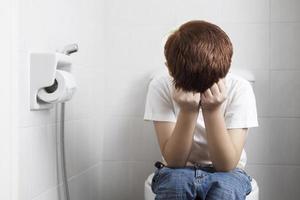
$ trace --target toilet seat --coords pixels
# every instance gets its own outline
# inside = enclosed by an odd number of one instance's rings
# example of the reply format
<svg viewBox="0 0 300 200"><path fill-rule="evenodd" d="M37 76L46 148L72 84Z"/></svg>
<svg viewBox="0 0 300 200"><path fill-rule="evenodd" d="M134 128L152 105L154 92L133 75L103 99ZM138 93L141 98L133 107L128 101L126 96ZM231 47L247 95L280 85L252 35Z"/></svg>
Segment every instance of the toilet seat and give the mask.
<svg viewBox="0 0 300 200"><path fill-rule="evenodd" d="M144 200L153 200L155 199L155 195L152 191L151 187L152 179L154 175L154 173L153 173L149 175L145 182L144 191ZM253 177L251 182L252 190L248 196L247 194L246 200L259 200L259 189L256 181Z"/></svg>

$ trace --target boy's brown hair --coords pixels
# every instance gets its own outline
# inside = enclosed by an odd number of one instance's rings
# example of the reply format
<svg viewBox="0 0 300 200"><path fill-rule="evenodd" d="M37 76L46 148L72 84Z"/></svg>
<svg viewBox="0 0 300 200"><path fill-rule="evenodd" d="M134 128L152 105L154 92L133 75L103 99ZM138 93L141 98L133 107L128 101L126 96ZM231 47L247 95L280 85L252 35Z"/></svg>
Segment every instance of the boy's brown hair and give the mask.
<svg viewBox="0 0 300 200"><path fill-rule="evenodd" d="M173 83L176 88L180 88L185 91L196 92L203 92L210 87L221 78L225 77L230 68L233 51L232 43L226 33L216 25L200 20L193 20L195 21L190 21L180 26L179 29L172 33L167 40L164 47L164 52L166 59L166 64L169 70L170 75L173 77Z"/></svg>

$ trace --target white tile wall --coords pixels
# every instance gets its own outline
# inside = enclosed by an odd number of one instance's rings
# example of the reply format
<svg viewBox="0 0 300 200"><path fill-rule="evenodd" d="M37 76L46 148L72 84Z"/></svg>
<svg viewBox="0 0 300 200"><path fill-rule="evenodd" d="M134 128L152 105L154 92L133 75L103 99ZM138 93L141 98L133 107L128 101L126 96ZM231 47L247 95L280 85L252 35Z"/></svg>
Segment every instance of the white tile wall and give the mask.
<svg viewBox="0 0 300 200"><path fill-rule="evenodd" d="M59 191L57 186L50 188L45 192L41 194L34 198L32 199L35 200L60 200L60 195L58 191Z"/></svg>
<svg viewBox="0 0 300 200"><path fill-rule="evenodd" d="M18 94L21 98L16 102L19 109L18 131L19 155L19 197L23 200L58 200L61 192L59 164L59 158L56 154L57 137L56 128L60 110L29 112L29 76L28 56L31 51L54 51L61 48L66 44L75 42L79 44L79 53L72 55L75 63L73 72L78 81L78 90L71 102L66 105L66 139L68 174L72 199L94 200L99 199L142 199L144 179L154 170L153 165L154 161L161 158L152 123L142 121L149 73L153 70L163 67L163 46L167 35L185 21L193 19L204 19L220 25L231 37L234 47L233 68L242 68L252 70L256 77L254 88L256 94L260 128L252 129L247 142L248 164L249 173L260 183L261 199L296 199L300 195L296 188L299 177L299 127L299 63L298 57L299 47L299 26L298 1L260 0L244 1L236 0L224 1L218 0L190 1L124 1L108 0L66 1L56 0L48 1L16 0L17 26L19 33L14 38L17 42L15 62L18 68ZM9 36L9 32L0 32L0 39ZM10 79L4 75L2 81ZM10 101L6 101L3 105L8 105Z"/></svg>
<svg viewBox="0 0 300 200"><path fill-rule="evenodd" d="M12 16L12 4L10 0L5 0L0 2L0 22L1 26L0 37L0 50L1 60L0 71L1 69L0 78L0 89L1 93L0 104L1 113L0 120L1 120L0 133L1 140L0 141L0 175L1 179L0 184L0 199L10 199L12 195L13 188L12 169L12 137L13 131L12 127L13 125L12 114L13 109L12 98L13 79L12 60L11 61L12 53L12 28L11 24Z"/></svg>
<svg viewBox="0 0 300 200"><path fill-rule="evenodd" d="M144 182L149 174L153 172L154 167L152 162L129 162L116 161L112 162L103 162L102 168L100 172L101 188L102 192L99 199L103 200L120 199L143 199Z"/></svg>
<svg viewBox="0 0 300 200"><path fill-rule="evenodd" d="M103 165L100 163L97 164L89 168L71 179L70 182L69 186L70 190L70 199L75 200L89 199L93 199L97 200L98 199L102 199L101 195L103 194L102 184L103 180L101 172Z"/></svg>
<svg viewBox="0 0 300 200"><path fill-rule="evenodd" d="M300 140L299 129L300 127L298 118L260 118L260 128L253 129L250 133L246 144L246 148L248 155L248 164L280 165L287 165L285 164L294 165L300 165L300 161L298 153L300 150Z"/></svg>
<svg viewBox="0 0 300 200"><path fill-rule="evenodd" d="M300 117L300 104L299 106L300 98L300 90L299 92L300 81L299 79L300 71L271 71L270 78L270 88L271 108L271 112L273 116L286 117Z"/></svg>
<svg viewBox="0 0 300 200"><path fill-rule="evenodd" d="M20 98L17 103L19 108L18 129L19 156L18 177L19 199L29 200L56 199L62 199L60 183L60 158L56 151L57 141L57 127L60 115L59 109L53 109L49 111L37 111L33 112L29 110L29 67L28 63L29 53L35 51L55 51L70 43L79 43L79 52L73 55L74 65L73 72L78 84L78 90L71 102L66 104L66 139L67 167L72 199L97 199L98 184L94 184L99 180L96 175L100 174L93 167L101 161L103 125L101 120L104 102L104 93L103 50L103 23L102 1L90 0L86 2L78 1L21 1L17 0L15 9L19 33L13 38L18 41L16 49L16 61L18 69L18 91Z"/></svg>
<svg viewBox="0 0 300 200"><path fill-rule="evenodd" d="M131 172L132 163L120 161L116 161L114 162L104 162L100 173L101 177L101 182L102 190L101 199L107 200L112 199L130 199L131 193L130 189L131 187L133 175Z"/></svg>
<svg viewBox="0 0 300 200"><path fill-rule="evenodd" d="M248 165L246 171L252 176L254 176L256 181L258 182L260 199L284 199L295 200L299 199L300 193L298 187L300 175L299 172L299 166L289 165Z"/></svg>
<svg viewBox="0 0 300 200"><path fill-rule="evenodd" d="M299 57L300 46L295 44L299 44L300 23L272 23L271 26L271 33L270 31L271 37L271 68L274 69L284 70L299 69L300 64Z"/></svg>
<svg viewBox="0 0 300 200"><path fill-rule="evenodd" d="M56 185L57 176L56 175L56 135L45 126L32 126L34 127L20 128L19 133L20 133L19 140L20 147L19 150L20 162L19 160L20 168L20 186L19 184L20 192L20 197L24 197L24 199L31 199L43 192L47 191L47 189Z"/></svg>
<svg viewBox="0 0 300 200"><path fill-rule="evenodd" d="M219 25L229 36L233 44L234 52L232 60L232 67L237 68L252 69L258 69L260 70L269 68L269 24L267 23L220 23Z"/></svg>
<svg viewBox="0 0 300 200"><path fill-rule="evenodd" d="M174 6L175 7L176 17L175 15L177 26L179 26L184 22L191 20L195 20L200 19L208 21L219 21L220 19L220 14L222 7L221 1L219 0L205 0L199 1L195 0L185 1L177 0L175 1L169 2L170 6Z"/></svg>
<svg viewBox="0 0 300 200"><path fill-rule="evenodd" d="M297 0L284 0L286 1L280 0L270 0L271 12L271 21L274 22L293 22L298 21L299 23L300 17L299 12L300 6L300 2Z"/></svg>
<svg viewBox="0 0 300 200"><path fill-rule="evenodd" d="M152 123L147 123L143 124L141 117L120 117L112 115L104 120L104 131L106 134L104 135L103 152L102 159L109 161L151 161L154 163L158 159L160 159L159 147L157 143Z"/></svg>
<svg viewBox="0 0 300 200"><path fill-rule="evenodd" d="M270 101L271 103L270 95L270 71L268 70L251 70L255 77L255 83L253 86L253 88L255 92L256 98L257 112L259 117L264 117L271 116L270 113Z"/></svg>
<svg viewBox="0 0 300 200"><path fill-rule="evenodd" d="M151 0L153 1L141 1L135 0L125 1L111 0L109 1L104 1L105 24L109 26L130 25L134 26L145 25L169 24L175 22L177 14L173 2L167 1Z"/></svg>
<svg viewBox="0 0 300 200"><path fill-rule="evenodd" d="M264 23L269 22L269 15L270 11L269 0L250 0L252 1L246 0L231 0L227 1L220 1L221 6L220 21L228 22L243 23Z"/></svg>
<svg viewBox="0 0 300 200"><path fill-rule="evenodd" d="M175 26L171 22L168 24L160 24L155 25L146 23L146 21L144 25L129 25L120 22L120 24L108 24L104 34L105 40L105 68L107 73L124 75L124 71L131 70L130 73L126 73L126 77L122 77L127 80L130 78L134 77L138 78L140 76L134 76L138 73L143 74L145 69L152 69L153 67L157 67L162 63L163 57L163 41L172 28L173 30ZM113 76L107 76L111 78ZM108 17L108 22L110 19Z"/></svg>
<svg viewBox="0 0 300 200"><path fill-rule="evenodd" d="M102 140L103 134L102 128L103 124L97 119L91 118L93 119L86 119L80 120L70 121L65 124L66 128L65 139L65 144L67 149L66 153L68 169L68 177L72 177L99 162L100 157L102 150Z"/></svg>

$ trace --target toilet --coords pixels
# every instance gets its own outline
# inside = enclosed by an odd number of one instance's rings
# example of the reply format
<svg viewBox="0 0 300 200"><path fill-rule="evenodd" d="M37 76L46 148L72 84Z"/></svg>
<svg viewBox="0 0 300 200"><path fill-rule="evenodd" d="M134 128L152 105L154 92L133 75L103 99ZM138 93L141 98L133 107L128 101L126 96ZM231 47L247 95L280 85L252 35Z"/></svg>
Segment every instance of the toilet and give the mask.
<svg viewBox="0 0 300 200"><path fill-rule="evenodd" d="M144 200L153 200L155 199L155 195L152 191L151 187L152 179L154 175L154 173L153 173L149 175L145 182L144 189ZM259 200L259 189L256 180L252 177L251 185L252 187L252 191L246 196L246 200Z"/></svg>
<svg viewBox="0 0 300 200"><path fill-rule="evenodd" d="M144 184L144 200L153 200L155 199L155 195L152 191L151 187L152 179L154 175L154 173L153 173L149 175ZM259 188L257 183L255 179L252 177L251 185L252 187L252 191L246 196L246 200L259 200ZM250 82L253 85L255 81L255 77L254 76L250 71L246 70L239 70L233 69L235 70L231 70L231 72L240 76L244 78ZM150 82L153 77L158 76L163 73L168 73L164 70L157 70L159 71L155 71L150 77Z"/></svg>

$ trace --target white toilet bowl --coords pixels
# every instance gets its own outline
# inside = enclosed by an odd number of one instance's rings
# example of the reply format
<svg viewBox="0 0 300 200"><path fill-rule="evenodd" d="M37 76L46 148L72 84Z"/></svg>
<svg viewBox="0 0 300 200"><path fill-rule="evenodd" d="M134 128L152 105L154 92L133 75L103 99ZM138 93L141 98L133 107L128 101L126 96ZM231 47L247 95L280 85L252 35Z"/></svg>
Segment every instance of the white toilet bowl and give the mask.
<svg viewBox="0 0 300 200"><path fill-rule="evenodd" d="M144 191L144 200L153 200L155 199L155 195L152 191L151 186L152 180L154 173L153 173L149 175L145 182ZM251 193L247 195L246 200L259 200L259 189L256 180L252 178L251 185L252 185L252 189Z"/></svg>

